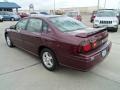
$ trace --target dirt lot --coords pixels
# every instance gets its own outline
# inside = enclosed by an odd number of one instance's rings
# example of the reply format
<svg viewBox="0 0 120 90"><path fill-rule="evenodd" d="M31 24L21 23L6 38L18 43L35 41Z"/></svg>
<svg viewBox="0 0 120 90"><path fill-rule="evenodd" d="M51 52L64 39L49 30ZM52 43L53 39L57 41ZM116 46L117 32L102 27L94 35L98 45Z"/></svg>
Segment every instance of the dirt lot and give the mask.
<svg viewBox="0 0 120 90"><path fill-rule="evenodd" d="M117 33L110 33L109 36L109 40L113 41L112 42L112 48L109 56L101 63L88 72L83 72L69 69L64 67L60 67L60 68L58 71L54 72L50 72L45 69L44 68L40 62L39 58L35 58L37 57L31 55L28 53L24 52L24 51L17 48L11 48L7 47L7 46L4 39L4 29L17 22L4 21L6 22L0 23L0 90L120 90L120 44L120 28ZM89 21L89 16L83 15L83 22L89 26L93 26L92 25Z"/></svg>

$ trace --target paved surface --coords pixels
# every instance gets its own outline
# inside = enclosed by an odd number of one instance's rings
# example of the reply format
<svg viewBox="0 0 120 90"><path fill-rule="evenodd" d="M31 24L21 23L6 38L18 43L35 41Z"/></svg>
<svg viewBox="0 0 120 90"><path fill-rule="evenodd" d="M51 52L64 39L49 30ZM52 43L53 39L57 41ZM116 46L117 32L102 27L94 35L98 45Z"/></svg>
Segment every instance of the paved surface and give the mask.
<svg viewBox="0 0 120 90"><path fill-rule="evenodd" d="M40 64L39 58L37 58L24 51L17 48L11 48L7 47L7 46L4 39L4 29L17 22L2 22L4 23L0 23L0 90L120 90L120 44L120 28L119 31L116 33L110 33L109 39L113 42L112 50L111 51L110 55L101 63L88 72L84 72L73 70L66 68L60 67L60 69L58 71L54 72L50 72L45 69L44 68L41 63ZM84 18L83 22L86 22L87 25L91 26L93 25L88 22L89 18L86 16L82 17Z"/></svg>

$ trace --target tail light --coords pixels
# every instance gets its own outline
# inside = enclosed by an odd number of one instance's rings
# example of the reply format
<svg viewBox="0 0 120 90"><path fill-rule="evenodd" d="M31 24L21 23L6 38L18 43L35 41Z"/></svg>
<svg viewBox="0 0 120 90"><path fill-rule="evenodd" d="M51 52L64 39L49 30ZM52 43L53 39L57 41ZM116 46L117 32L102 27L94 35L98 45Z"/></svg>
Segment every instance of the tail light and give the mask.
<svg viewBox="0 0 120 90"><path fill-rule="evenodd" d="M97 42L96 41L92 43L92 47L95 48L97 47Z"/></svg>
<svg viewBox="0 0 120 90"><path fill-rule="evenodd" d="M91 50L91 46L92 45L88 44L84 46L83 47L83 51L86 52L90 51Z"/></svg>
<svg viewBox="0 0 120 90"><path fill-rule="evenodd" d="M82 52L87 52L91 50L92 48L92 47L89 41L87 40L83 41L81 43L82 48L81 49Z"/></svg>
<svg viewBox="0 0 120 90"><path fill-rule="evenodd" d="M97 47L97 41L94 39L90 39L92 40L86 40L81 42L80 45L81 46L78 46L74 47L73 52L76 53L76 54L81 52L84 53L88 52L92 50Z"/></svg>

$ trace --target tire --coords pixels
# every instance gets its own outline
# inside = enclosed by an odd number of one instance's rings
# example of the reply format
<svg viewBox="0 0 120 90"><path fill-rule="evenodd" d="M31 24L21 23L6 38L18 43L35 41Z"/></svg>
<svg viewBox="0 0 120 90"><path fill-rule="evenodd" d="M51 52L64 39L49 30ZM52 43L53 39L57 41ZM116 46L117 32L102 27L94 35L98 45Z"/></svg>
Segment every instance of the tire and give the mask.
<svg viewBox="0 0 120 90"><path fill-rule="evenodd" d="M7 33L5 36L6 42L9 48L10 47L14 47L14 46L9 36L8 35Z"/></svg>
<svg viewBox="0 0 120 90"><path fill-rule="evenodd" d="M50 49L46 48L45 48L41 51L40 55L41 61L43 65L47 70L52 71L56 70L56 69L58 65L58 63L55 55L54 52L53 53Z"/></svg>
<svg viewBox="0 0 120 90"><path fill-rule="evenodd" d="M13 18L9 19L12 21L15 21L15 19Z"/></svg>
<svg viewBox="0 0 120 90"><path fill-rule="evenodd" d="M98 28L94 25L93 23L93 28Z"/></svg>
<svg viewBox="0 0 120 90"><path fill-rule="evenodd" d="M93 23L93 20L91 18L90 22Z"/></svg>
<svg viewBox="0 0 120 90"><path fill-rule="evenodd" d="M112 28L114 29L110 29L109 31L116 32L118 31L118 28Z"/></svg>
<svg viewBox="0 0 120 90"><path fill-rule="evenodd" d="M118 30L118 28L116 28L115 27L114 32L117 32Z"/></svg>
<svg viewBox="0 0 120 90"><path fill-rule="evenodd" d="M1 21L0 19L0 22L3 22L3 18Z"/></svg>

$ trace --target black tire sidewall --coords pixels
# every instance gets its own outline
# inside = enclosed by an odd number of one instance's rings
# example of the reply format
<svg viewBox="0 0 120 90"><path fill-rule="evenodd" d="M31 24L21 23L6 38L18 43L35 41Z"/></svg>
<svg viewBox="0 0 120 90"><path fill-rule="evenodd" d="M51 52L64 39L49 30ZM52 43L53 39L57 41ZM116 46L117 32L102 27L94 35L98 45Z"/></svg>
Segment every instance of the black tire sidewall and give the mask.
<svg viewBox="0 0 120 90"><path fill-rule="evenodd" d="M90 22L93 23L93 20L91 18Z"/></svg>
<svg viewBox="0 0 120 90"><path fill-rule="evenodd" d="M54 71L57 67L58 64L57 61L55 54L49 49L45 48L41 51L40 56L40 58L43 65L46 69L50 71ZM48 52L52 55L53 59L53 66L50 68L49 68L44 64L43 59L42 60L43 54L44 52Z"/></svg>
<svg viewBox="0 0 120 90"><path fill-rule="evenodd" d="M0 22L3 22L3 20L0 20Z"/></svg>
<svg viewBox="0 0 120 90"><path fill-rule="evenodd" d="M118 28L116 28L115 27L114 32L117 32L118 30Z"/></svg>
<svg viewBox="0 0 120 90"><path fill-rule="evenodd" d="M118 30L118 28L114 28L114 29L108 31L117 32Z"/></svg>

